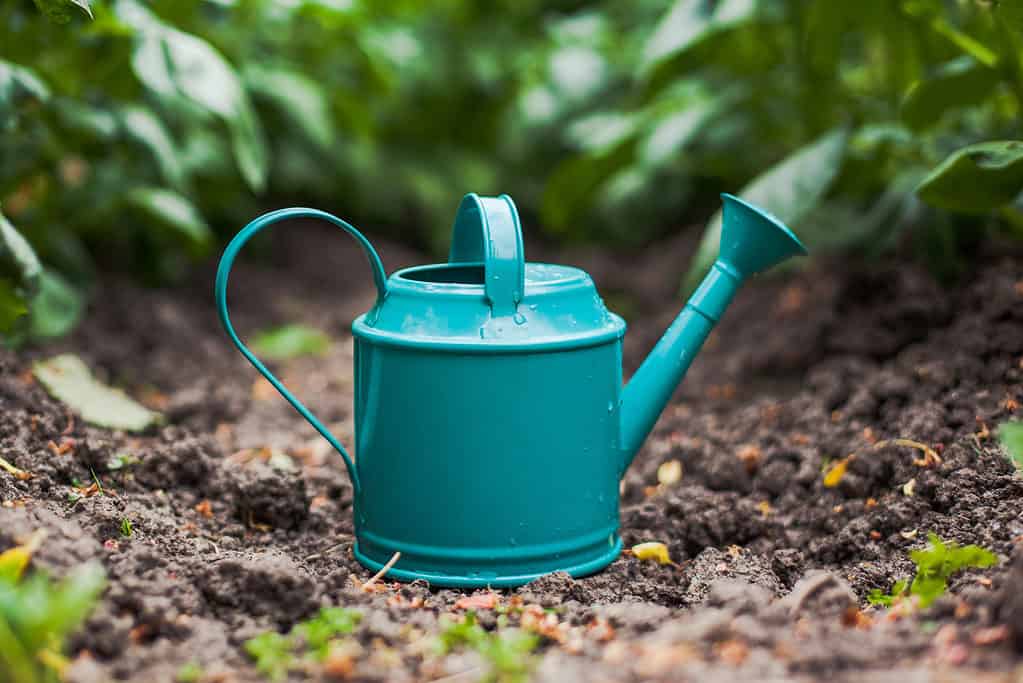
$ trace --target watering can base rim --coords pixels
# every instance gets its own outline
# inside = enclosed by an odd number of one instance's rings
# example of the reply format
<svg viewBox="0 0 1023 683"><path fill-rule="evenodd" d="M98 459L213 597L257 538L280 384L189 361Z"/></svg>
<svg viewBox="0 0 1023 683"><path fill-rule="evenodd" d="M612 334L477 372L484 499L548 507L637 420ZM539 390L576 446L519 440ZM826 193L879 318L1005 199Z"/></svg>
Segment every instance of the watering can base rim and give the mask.
<svg viewBox="0 0 1023 683"><path fill-rule="evenodd" d="M591 559L568 566L557 566L536 572L485 577L454 573L444 573L393 568L389 569L384 578L408 583L418 580L427 581L431 586L449 588L512 588L524 585L543 576L556 572L566 572L575 579L593 574L603 569L616 559L621 553L623 546L620 536L615 532L612 546ZM369 558L361 550L357 539L353 547L353 553L358 562L371 571L376 572L384 568L385 563Z"/></svg>

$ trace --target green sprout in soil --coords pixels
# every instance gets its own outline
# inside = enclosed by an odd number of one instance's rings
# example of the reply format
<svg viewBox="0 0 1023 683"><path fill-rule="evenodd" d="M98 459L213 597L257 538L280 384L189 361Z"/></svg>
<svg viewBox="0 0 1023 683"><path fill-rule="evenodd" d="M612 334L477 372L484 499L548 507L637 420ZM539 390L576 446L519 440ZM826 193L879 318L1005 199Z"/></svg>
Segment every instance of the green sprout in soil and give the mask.
<svg viewBox="0 0 1023 683"><path fill-rule="evenodd" d="M202 678L204 674L203 668L198 662L193 660L181 666L178 670L175 677L175 683L198 683Z"/></svg>
<svg viewBox="0 0 1023 683"><path fill-rule="evenodd" d="M531 654L540 641L536 635L513 629L491 632L486 631L476 621L475 613L469 611L461 622L450 623L440 634L438 648L439 654L445 654L459 648L466 648L476 651L488 665L489 671L479 680L491 683L521 683L527 680L534 664Z"/></svg>
<svg viewBox="0 0 1023 683"><path fill-rule="evenodd" d="M103 589L105 581L103 568L91 563L79 567L62 580L54 581L40 571L27 577L23 575L35 548L42 539L38 533L26 544L0 553L0 678L19 683L55 683L61 680L68 661L64 654L65 641L90 613Z"/></svg>
<svg viewBox="0 0 1023 683"><path fill-rule="evenodd" d="M911 551L910 556L917 568L916 573L911 583L906 579L899 580L894 584L890 593L884 595L879 588L872 590L867 599L870 604L889 607L907 597L915 597L920 607L926 608L947 590L949 577L964 569L973 567L982 568L989 567L997 563L997 557L989 551L976 545L960 546L954 542L944 542L936 535L932 533L928 535L929 545L927 549Z"/></svg>
<svg viewBox="0 0 1023 683"><path fill-rule="evenodd" d="M107 465L107 469L111 471L117 471L138 464L140 459L130 454L123 453L115 456L110 459Z"/></svg>
<svg viewBox="0 0 1023 683"><path fill-rule="evenodd" d="M1000 425L998 429L998 435L1001 442L1008 453L1009 457L1018 469L1023 467L1023 422L1019 421L1010 421Z"/></svg>
<svg viewBox="0 0 1023 683"><path fill-rule="evenodd" d="M133 535L134 531L133 524L129 518L125 518L121 520L120 528L120 532L121 536L125 538L129 538Z"/></svg>
<svg viewBox="0 0 1023 683"><path fill-rule="evenodd" d="M360 612L348 608L330 607L321 609L317 616L294 626L287 635L271 631L263 633L245 642L244 649L255 663L257 670L273 682L286 680L289 671L303 663L321 663L326 660L333 648L341 643L340 637L352 634L362 617Z"/></svg>

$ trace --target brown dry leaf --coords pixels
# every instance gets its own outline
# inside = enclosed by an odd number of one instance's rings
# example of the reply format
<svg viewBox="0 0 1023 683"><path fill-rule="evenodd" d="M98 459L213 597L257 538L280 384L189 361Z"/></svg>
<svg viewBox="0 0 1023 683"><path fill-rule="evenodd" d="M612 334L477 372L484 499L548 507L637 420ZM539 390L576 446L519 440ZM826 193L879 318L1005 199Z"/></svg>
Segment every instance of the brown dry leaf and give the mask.
<svg viewBox="0 0 1023 683"><path fill-rule="evenodd" d="M16 467L4 459L0 457L0 469L2 469L19 480L27 480L32 478L32 474Z"/></svg>
<svg viewBox="0 0 1023 683"><path fill-rule="evenodd" d="M660 485L669 486L676 484L681 479L683 471L682 466L679 460L673 459L663 463L658 467L657 474L657 478Z"/></svg>
<svg viewBox="0 0 1023 683"><path fill-rule="evenodd" d="M837 486L846 473L848 466L854 456L850 455L832 464L829 468L823 479L823 485L828 488L833 488Z"/></svg>
<svg viewBox="0 0 1023 683"><path fill-rule="evenodd" d="M491 591L486 593L479 593L469 596L464 596L458 599L454 606L457 609L472 610L489 610L494 609L500 605L500 595Z"/></svg>
<svg viewBox="0 0 1023 683"><path fill-rule="evenodd" d="M62 456L72 452L76 444L75 440L71 438L63 437L59 446L53 440L47 441L47 448L57 456Z"/></svg>
<svg viewBox="0 0 1023 683"><path fill-rule="evenodd" d="M211 503L208 499L204 499L195 506L194 510L207 519L211 519L213 515Z"/></svg>
<svg viewBox="0 0 1023 683"><path fill-rule="evenodd" d="M744 641L733 638L714 645L714 653L718 659L732 666L738 667L745 661L749 654L749 647Z"/></svg>
<svg viewBox="0 0 1023 683"><path fill-rule="evenodd" d="M782 292L777 304L776 309L781 316L790 316L802 310L805 302L807 291L802 285L794 284L785 288Z"/></svg>
<svg viewBox="0 0 1023 683"><path fill-rule="evenodd" d="M855 606L851 606L843 613L842 620L842 624L848 628L856 628L864 630L871 628L873 625L873 618L868 615Z"/></svg>
<svg viewBox="0 0 1023 683"><path fill-rule="evenodd" d="M1002 404L1002 408L1007 412L1013 413L1019 409L1019 402L1014 398L1010 396L1006 396Z"/></svg>
<svg viewBox="0 0 1023 683"><path fill-rule="evenodd" d="M558 616L554 613L545 612L541 606L534 604L528 604L523 609L520 624L523 629L534 632L560 644L566 642L567 634L563 626L559 621Z"/></svg>
<svg viewBox="0 0 1023 683"><path fill-rule="evenodd" d="M589 637L600 642L607 642L613 640L615 636L615 630L607 619L600 617L595 617L589 623L586 628L586 632Z"/></svg>
<svg viewBox="0 0 1023 683"><path fill-rule="evenodd" d="M877 506L879 502L875 498L871 497L866 500L865 505L865 509L871 509Z"/></svg>
<svg viewBox="0 0 1023 683"><path fill-rule="evenodd" d="M750 443L739 448L736 455L745 467L748 473L752 474L757 470L763 458L763 454L760 448Z"/></svg>
<svg viewBox="0 0 1023 683"><path fill-rule="evenodd" d="M329 679L338 679L345 680L351 677L354 672L357 659L362 653L362 647L356 640L342 640L331 645L328 653L323 662L322 669L323 674Z"/></svg>
<svg viewBox="0 0 1023 683"><path fill-rule="evenodd" d="M1003 625L979 629L972 637L974 644L984 646L1004 641L1008 639L1010 635L1009 626Z"/></svg>

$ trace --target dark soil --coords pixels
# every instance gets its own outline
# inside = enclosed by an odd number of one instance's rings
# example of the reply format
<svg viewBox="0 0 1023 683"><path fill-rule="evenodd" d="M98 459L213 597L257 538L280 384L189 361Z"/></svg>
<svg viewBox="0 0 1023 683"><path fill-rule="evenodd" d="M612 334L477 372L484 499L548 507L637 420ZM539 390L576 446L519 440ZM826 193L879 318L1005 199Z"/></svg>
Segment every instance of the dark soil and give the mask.
<svg viewBox="0 0 1023 683"><path fill-rule="evenodd" d="M545 633L533 664L536 681L878 679L1006 680L1021 662L1023 635L1023 483L994 433L1023 404L1023 255L990 253L962 283L945 289L915 266L816 262L810 270L757 280L740 294L622 483L622 533L626 544L662 540L680 566L658 565L625 555L596 576L575 580L557 573L500 596L502 603L524 606L505 619ZM212 304L212 270L202 270L184 290L145 290L115 279L104 283L82 328L70 339L48 348L0 355L0 455L35 476L23 482L0 472L0 551L42 527L49 533L33 564L59 575L90 559L104 564L110 583L96 612L72 643L72 681L172 681L183 664L199 662L208 681L261 681L240 645L268 628L284 631L326 605L352 606L364 612L343 670L360 680L477 680L488 668L472 651L438 656L432 643L464 592L386 583L369 593L359 586L370 576L352 557L351 489L340 460L230 346L217 325ZM351 435L351 342L346 326L373 299L360 253L337 235L310 227L278 241L272 265L241 264L232 280L233 317L241 333L298 320L330 331L337 340L327 355L274 364L285 382L348 443ZM548 256L588 268L612 303L628 310L627 373L633 370L680 305L674 289L691 244L683 238L639 257L584 253ZM31 379L30 362L62 351L75 351L102 377L167 415L168 425L138 437L83 425ZM926 610L871 608L866 595L913 573L909 550L923 547L931 531L948 540L982 545L999 555L998 566L956 574L947 594ZM941 464L919 465L917 449L873 444L894 437L924 442L940 453ZM847 472L834 489L823 486L827 462L854 454ZM93 470L107 493L69 501L72 481L91 481ZM657 468L668 460L680 460L684 475L673 486L658 485ZM421 260L393 246L382 251L389 270ZM482 608L479 623L496 629L498 614ZM111 460L126 453L138 463L111 470ZM135 527L130 539L119 532L126 517ZM59 456L49 443L72 446Z"/></svg>

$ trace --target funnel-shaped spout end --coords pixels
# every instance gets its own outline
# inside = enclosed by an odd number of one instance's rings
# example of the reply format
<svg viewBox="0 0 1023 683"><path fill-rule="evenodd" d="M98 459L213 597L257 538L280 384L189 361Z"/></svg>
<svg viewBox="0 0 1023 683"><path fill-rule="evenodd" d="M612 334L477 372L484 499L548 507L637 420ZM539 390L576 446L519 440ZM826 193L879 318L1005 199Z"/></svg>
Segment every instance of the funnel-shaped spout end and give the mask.
<svg viewBox="0 0 1023 683"><path fill-rule="evenodd" d="M807 250L794 233L773 215L732 195L726 193L721 195L723 200L722 226L719 258L746 276L763 271L793 256L806 254Z"/></svg>

